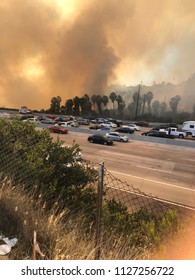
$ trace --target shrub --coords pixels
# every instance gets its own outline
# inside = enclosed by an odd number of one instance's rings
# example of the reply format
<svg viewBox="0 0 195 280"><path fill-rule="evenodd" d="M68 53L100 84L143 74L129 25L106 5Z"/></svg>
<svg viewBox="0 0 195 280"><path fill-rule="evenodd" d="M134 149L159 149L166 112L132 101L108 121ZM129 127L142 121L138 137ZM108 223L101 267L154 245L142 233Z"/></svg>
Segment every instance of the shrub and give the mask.
<svg viewBox="0 0 195 280"><path fill-rule="evenodd" d="M35 125L29 122L24 123L18 120L2 120L0 122L0 150L1 154L0 163L0 170L2 178L6 176L10 177L14 185L23 185L28 192L42 196L50 207L60 197L65 205L72 205L74 201L79 201L78 197L86 201L85 196L89 197L89 192L85 191L86 186L96 178L97 173L89 164L85 163L81 164L75 160L75 153L79 151L79 146L75 143L73 143L72 147L64 147L63 142L58 139L54 143L47 129L39 130L35 130Z"/></svg>

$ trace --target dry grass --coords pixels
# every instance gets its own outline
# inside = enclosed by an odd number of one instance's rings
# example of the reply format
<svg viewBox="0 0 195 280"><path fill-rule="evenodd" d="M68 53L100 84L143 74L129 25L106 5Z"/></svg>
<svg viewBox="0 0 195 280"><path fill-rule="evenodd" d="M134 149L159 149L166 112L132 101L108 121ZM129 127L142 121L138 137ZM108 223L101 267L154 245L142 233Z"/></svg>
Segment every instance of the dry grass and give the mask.
<svg viewBox="0 0 195 280"><path fill-rule="evenodd" d="M35 202L32 197L24 193L23 188L14 188L9 181L5 181L1 184L0 193L0 234L10 238L18 238L18 242L7 256L2 256L0 259L8 259L16 260L33 259L33 235L35 230L37 234L37 240L41 252L45 255L44 257L37 253L36 255L37 259L56 260L89 260L94 259L95 253L94 236L88 224L88 234L83 230L86 225L84 218L78 215L76 217L72 215L65 210L59 212L59 204L56 203L56 207L52 211L46 212L41 197ZM188 225L173 239L166 241L166 245L162 245L161 250L154 256L148 252L140 253L139 247L127 247L122 239L116 239L112 236L103 243L101 247L101 259L106 260L111 260L147 259L195 259L195 229L194 225ZM59 213L56 215L57 209Z"/></svg>
<svg viewBox="0 0 195 280"><path fill-rule="evenodd" d="M88 234L84 233L84 226L86 227L86 223L84 224L84 218L78 216L76 217L64 210L56 215L59 206L56 202L56 208L46 213L41 197L35 201L20 188L14 188L9 181L4 180L0 190L0 233L9 238L18 238L18 242L12 249L8 256L1 257L1 259L10 258L8 259L16 260L33 259L33 240L34 230L37 234L37 240L40 250L45 256L43 257L37 253L37 259L58 260L89 260L94 259L95 251L94 234L90 230L90 225L88 225ZM116 240L114 246L112 236L108 242L103 244L101 248L101 259L132 259L139 256L139 250L131 248L125 248L121 239Z"/></svg>

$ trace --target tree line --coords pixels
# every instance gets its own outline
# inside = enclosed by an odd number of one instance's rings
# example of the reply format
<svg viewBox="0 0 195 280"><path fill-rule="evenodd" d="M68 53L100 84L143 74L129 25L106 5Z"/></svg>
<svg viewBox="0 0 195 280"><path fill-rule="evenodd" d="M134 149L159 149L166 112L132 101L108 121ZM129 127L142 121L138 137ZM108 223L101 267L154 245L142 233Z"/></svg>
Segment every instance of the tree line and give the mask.
<svg viewBox="0 0 195 280"><path fill-rule="evenodd" d="M80 97L76 96L73 98L65 101L64 105L61 104L62 100L60 96L52 97L50 104L50 108L46 111L50 113L57 114L64 114L78 116L95 117L95 116L108 118L110 117L115 118L136 120L157 121L181 121L189 119L195 117L195 103L192 107L192 113L186 112L178 112L178 106L181 100L181 96L177 95L170 98L169 102L164 101L154 100L154 95L152 91L148 91L148 92L141 95L138 89L132 96L132 99L127 103L119 93L112 92L108 95L93 94L93 95L84 94L84 95Z"/></svg>

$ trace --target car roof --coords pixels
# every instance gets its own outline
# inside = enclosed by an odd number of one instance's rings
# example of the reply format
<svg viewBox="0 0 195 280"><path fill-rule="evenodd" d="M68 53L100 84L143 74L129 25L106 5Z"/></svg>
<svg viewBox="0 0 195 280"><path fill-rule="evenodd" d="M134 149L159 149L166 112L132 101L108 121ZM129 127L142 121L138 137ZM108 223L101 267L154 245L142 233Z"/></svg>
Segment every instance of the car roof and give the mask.
<svg viewBox="0 0 195 280"><path fill-rule="evenodd" d="M122 137L120 136L124 136L122 135L118 132L110 132L112 133L108 133L108 135L116 135Z"/></svg>
<svg viewBox="0 0 195 280"><path fill-rule="evenodd" d="M128 127L122 127L117 130L132 130Z"/></svg>

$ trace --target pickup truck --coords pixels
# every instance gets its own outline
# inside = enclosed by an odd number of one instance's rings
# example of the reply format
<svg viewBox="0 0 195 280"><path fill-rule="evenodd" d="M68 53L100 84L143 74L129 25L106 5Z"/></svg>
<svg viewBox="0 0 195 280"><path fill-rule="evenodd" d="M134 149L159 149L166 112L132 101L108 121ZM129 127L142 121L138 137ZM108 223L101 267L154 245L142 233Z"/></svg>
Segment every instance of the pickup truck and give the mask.
<svg viewBox="0 0 195 280"><path fill-rule="evenodd" d="M182 138L187 137L187 133L183 131L179 131L177 128L173 127L170 127L166 129L161 129L158 131L162 131L166 132L166 134L174 135L175 137Z"/></svg>

